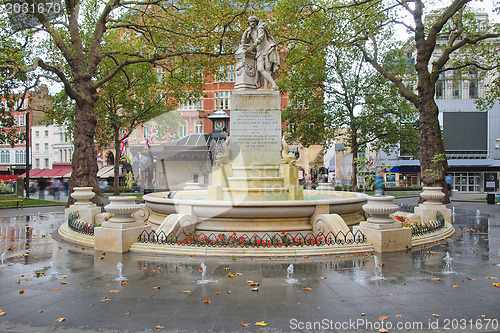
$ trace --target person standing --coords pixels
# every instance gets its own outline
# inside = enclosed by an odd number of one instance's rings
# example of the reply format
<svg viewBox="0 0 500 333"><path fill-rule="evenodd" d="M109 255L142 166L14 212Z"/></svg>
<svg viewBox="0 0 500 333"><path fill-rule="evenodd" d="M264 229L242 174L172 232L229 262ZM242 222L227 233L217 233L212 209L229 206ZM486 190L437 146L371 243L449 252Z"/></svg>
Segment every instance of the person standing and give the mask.
<svg viewBox="0 0 500 333"><path fill-rule="evenodd" d="M55 178L52 182L53 193L54 195L54 200L59 200L60 198L60 194L61 182L58 180L60 179Z"/></svg>
<svg viewBox="0 0 500 333"><path fill-rule="evenodd" d="M45 199L45 190L47 186L47 181L43 178L39 178L41 179L38 179L39 199Z"/></svg>

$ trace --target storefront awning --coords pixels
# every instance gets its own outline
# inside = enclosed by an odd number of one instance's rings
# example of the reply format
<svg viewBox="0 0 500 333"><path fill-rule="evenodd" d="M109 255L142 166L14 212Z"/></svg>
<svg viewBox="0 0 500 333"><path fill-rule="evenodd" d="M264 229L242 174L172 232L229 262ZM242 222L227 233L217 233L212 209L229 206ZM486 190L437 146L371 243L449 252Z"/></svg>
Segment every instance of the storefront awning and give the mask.
<svg viewBox="0 0 500 333"><path fill-rule="evenodd" d="M71 170L67 169L68 168L65 168L61 169L36 169L30 170L29 174L30 178L66 178L71 176ZM20 175L21 178L27 177L25 172L24 174Z"/></svg>
<svg viewBox="0 0 500 333"><path fill-rule="evenodd" d="M114 167L113 165L109 165L101 168L97 173L97 178L113 178L114 176ZM123 172L121 172L121 167L120 170L119 176L123 176Z"/></svg>
<svg viewBox="0 0 500 333"><path fill-rule="evenodd" d="M0 180L5 181L15 180L21 178L21 176L17 175L0 175Z"/></svg>

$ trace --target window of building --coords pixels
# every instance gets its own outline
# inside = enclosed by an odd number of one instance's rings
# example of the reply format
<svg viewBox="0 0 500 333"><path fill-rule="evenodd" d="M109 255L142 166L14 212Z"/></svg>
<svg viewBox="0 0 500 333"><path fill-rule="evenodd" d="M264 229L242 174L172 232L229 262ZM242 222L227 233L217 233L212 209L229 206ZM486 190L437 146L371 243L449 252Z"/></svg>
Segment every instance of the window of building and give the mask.
<svg viewBox="0 0 500 333"><path fill-rule="evenodd" d="M180 110L202 110L203 108L202 98L198 100L194 100L184 101L184 102L180 104Z"/></svg>
<svg viewBox="0 0 500 333"><path fill-rule="evenodd" d="M1 150L0 153L0 163L5 164L9 164L10 162L10 151L8 150Z"/></svg>
<svg viewBox="0 0 500 333"><path fill-rule="evenodd" d="M230 110L230 100L231 92L229 91L221 91L219 92L215 92L215 97L217 108L224 110Z"/></svg>
<svg viewBox="0 0 500 333"><path fill-rule="evenodd" d="M436 82L436 87L435 85L436 93L436 99L444 99L445 97L445 93L446 81L444 73L441 73L439 76L437 81Z"/></svg>
<svg viewBox="0 0 500 333"><path fill-rule="evenodd" d="M44 137L48 137L49 136L49 132L50 131L46 130L44 132Z"/></svg>
<svg viewBox="0 0 500 333"><path fill-rule="evenodd" d="M481 177L479 173L467 173L453 173L448 175L452 177L455 190L461 192L480 192L480 181Z"/></svg>
<svg viewBox="0 0 500 333"><path fill-rule="evenodd" d="M46 158L44 160L44 167L48 169L49 168L50 168L49 160L50 159Z"/></svg>
<svg viewBox="0 0 500 333"><path fill-rule="evenodd" d="M41 144L37 143L35 145L35 152L38 153L40 152L40 145Z"/></svg>
<svg viewBox="0 0 500 333"><path fill-rule="evenodd" d="M26 163L25 154L25 150L16 150L15 153L15 163L18 164L24 164Z"/></svg>
<svg viewBox="0 0 500 333"><path fill-rule="evenodd" d="M479 84L477 68L474 66L470 66L469 69L469 78L470 76L469 85L469 98L472 99L476 98L478 95L478 82Z"/></svg>
<svg viewBox="0 0 500 333"><path fill-rule="evenodd" d="M203 133L203 125L201 121L197 121L195 125L195 133Z"/></svg>
<svg viewBox="0 0 500 333"><path fill-rule="evenodd" d="M35 160L35 169L40 169L40 160L41 159L37 158Z"/></svg>
<svg viewBox="0 0 500 333"><path fill-rule="evenodd" d="M49 145L50 144L46 143L44 145L44 151L46 154L49 150Z"/></svg>
<svg viewBox="0 0 500 333"><path fill-rule="evenodd" d="M180 126L179 136L182 137L186 136L187 134L187 125L186 123L182 123Z"/></svg>
<svg viewBox="0 0 500 333"><path fill-rule="evenodd" d="M18 115L18 126L24 126L24 117L26 116L22 115Z"/></svg>
<svg viewBox="0 0 500 333"><path fill-rule="evenodd" d="M35 131L35 137L38 138L40 137L40 132L39 131Z"/></svg>

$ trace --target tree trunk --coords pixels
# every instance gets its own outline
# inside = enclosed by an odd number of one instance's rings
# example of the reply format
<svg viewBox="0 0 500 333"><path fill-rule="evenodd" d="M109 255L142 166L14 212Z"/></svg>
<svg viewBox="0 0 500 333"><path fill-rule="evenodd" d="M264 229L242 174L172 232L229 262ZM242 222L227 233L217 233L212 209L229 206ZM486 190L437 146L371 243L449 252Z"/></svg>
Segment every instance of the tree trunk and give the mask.
<svg viewBox="0 0 500 333"><path fill-rule="evenodd" d="M114 128L114 136L115 150L114 171L114 182L113 186L114 190L114 195L116 196L120 195L119 184L119 167L121 155L119 131L119 128Z"/></svg>
<svg viewBox="0 0 500 333"><path fill-rule="evenodd" d="M441 129L437 120L439 111L434 99L434 89L428 87L420 93L418 98L419 106L420 122L418 138L419 150L419 157L421 169L421 176L424 186L441 186L445 195L442 203L449 203L449 194L448 188L444 179L448 165L446 160L444 146L441 133Z"/></svg>
<svg viewBox="0 0 500 333"><path fill-rule="evenodd" d="M353 156L352 165L352 177L351 175L352 190L353 192L357 192L358 188L357 187L357 161L358 151L357 138L355 135L351 137L351 148Z"/></svg>
<svg viewBox="0 0 500 333"><path fill-rule="evenodd" d="M94 112L94 107L95 101L92 97L91 88L85 89L83 88L79 91L87 98L82 98L76 101L75 112L74 145L74 149L72 163L72 173L70 179L70 187L69 192L73 193L73 187L82 187L80 186L92 187L96 196L91 200L98 205L102 206L101 195L96 176L98 171L96 147L94 141L96 125L96 116ZM76 201L70 196L68 202L69 206ZM89 79L88 86L92 83Z"/></svg>

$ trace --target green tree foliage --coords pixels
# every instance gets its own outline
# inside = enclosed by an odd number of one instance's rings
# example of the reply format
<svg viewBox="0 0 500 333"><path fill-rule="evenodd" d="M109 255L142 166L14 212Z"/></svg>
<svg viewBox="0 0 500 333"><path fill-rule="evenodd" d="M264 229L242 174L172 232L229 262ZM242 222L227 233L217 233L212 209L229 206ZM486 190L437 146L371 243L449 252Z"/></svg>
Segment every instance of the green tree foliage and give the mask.
<svg viewBox="0 0 500 333"><path fill-rule="evenodd" d="M191 86L220 65L219 60L233 53L238 43L240 26L244 25L249 8L258 10L266 3L256 0L199 0L153 1L87 0L79 1L65 0L60 15L55 18L38 13L32 16L19 34L27 34L34 67L19 65L19 71L27 71L36 67L45 75L61 83L66 94L74 102L74 139L73 170L70 182L70 189L75 186L91 186L98 195L100 191L96 178L97 170L97 158L94 143L98 119L95 109L100 90L117 75L129 66L141 63L163 65L175 74L181 85ZM100 204L100 195L93 199Z"/></svg>

